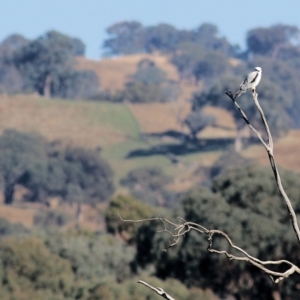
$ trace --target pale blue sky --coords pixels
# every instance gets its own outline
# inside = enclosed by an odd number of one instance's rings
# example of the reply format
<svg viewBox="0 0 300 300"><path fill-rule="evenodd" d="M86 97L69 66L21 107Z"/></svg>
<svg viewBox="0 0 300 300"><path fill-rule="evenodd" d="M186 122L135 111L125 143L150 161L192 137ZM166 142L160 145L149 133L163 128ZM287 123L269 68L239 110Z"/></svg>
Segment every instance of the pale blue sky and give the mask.
<svg viewBox="0 0 300 300"><path fill-rule="evenodd" d="M249 1L237 0L105 0L0 0L0 41L12 33L19 33L29 38L35 38L49 30L54 29L79 38L83 40L87 47L86 56L95 59L99 58L101 54L100 46L105 38L105 29L114 23L123 20L136 20L141 22L145 25L153 25L163 22L171 24L184 29L192 29L204 22L210 22L217 25L222 35L226 36L232 43L244 45L245 34L249 29L260 26L268 26L279 23L283 23L300 26L300 0L273 1L269 0L253 0Z"/></svg>

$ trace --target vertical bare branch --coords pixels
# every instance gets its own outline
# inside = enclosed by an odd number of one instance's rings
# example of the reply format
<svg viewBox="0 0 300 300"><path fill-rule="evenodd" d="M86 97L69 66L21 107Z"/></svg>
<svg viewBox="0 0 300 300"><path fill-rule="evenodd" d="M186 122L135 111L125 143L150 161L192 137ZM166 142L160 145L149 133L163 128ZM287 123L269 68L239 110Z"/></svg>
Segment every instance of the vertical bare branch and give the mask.
<svg viewBox="0 0 300 300"><path fill-rule="evenodd" d="M300 232L298 223L296 215L290 200L287 195L282 185L281 179L276 163L274 156L274 145L271 133L263 111L259 103L258 99L258 95L254 89L252 95L255 104L261 116L263 123L265 129L268 137L268 142L265 142L260 134L250 123L246 115L236 101L231 91L229 90L225 92L228 96L233 102L240 112L242 117L251 130L252 130L261 142L266 150L268 154L269 161L274 174L276 183L280 193L282 195L288 210L292 223L292 225L299 243L300 243Z"/></svg>

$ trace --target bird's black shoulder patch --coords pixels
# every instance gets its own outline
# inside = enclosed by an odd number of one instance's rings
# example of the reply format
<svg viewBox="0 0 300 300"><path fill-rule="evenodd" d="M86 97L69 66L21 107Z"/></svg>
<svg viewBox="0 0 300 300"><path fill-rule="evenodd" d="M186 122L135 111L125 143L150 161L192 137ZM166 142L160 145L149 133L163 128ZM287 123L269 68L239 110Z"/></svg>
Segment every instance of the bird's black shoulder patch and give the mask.
<svg viewBox="0 0 300 300"><path fill-rule="evenodd" d="M254 78L251 82L252 83L255 81L258 76L258 71L256 75Z"/></svg>

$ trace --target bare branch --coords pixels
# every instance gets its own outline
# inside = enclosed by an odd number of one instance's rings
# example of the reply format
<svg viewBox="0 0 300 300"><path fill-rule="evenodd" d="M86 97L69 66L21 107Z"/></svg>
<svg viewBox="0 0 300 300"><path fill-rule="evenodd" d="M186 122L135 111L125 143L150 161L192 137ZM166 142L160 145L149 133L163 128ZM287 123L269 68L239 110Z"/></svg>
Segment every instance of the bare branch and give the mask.
<svg viewBox="0 0 300 300"><path fill-rule="evenodd" d="M164 226L164 229L157 232L167 232L171 237L173 241L162 251L167 251L168 249L173 247L178 244L183 236L190 231L194 230L201 234L205 234L208 236L208 240L209 244L207 250L212 253L223 254L230 260L244 261L249 263L258 268L270 276L273 282L277 283L282 280L288 277L294 273L298 273L300 276L300 270L297 266L290 262L286 260L268 261L263 261L256 258L247 253L246 251L239 247L234 244L228 235L224 232L220 230L212 229L208 229L203 226L196 223L191 222L187 222L180 218L179 219L183 223L177 224L172 222L167 219L163 218L151 218L153 219L137 220L134 222L156 221L158 220L162 222ZM228 243L230 247L240 253L240 256L231 254L228 251L215 249L213 246L213 238L218 235L225 239ZM286 265L286 270L283 272L277 272L269 268L268 266L273 266L275 265ZM173 227L173 232L165 228L165 223L171 224ZM125 222L132 222L132 220L122 220Z"/></svg>
<svg viewBox="0 0 300 300"><path fill-rule="evenodd" d="M258 95L254 89L252 93L254 102L261 116L267 135L268 139L268 143L265 142L258 131L251 125L246 115L236 101L231 91L229 90L225 91L226 95L231 99L240 112L241 116L252 131L254 132L265 148L268 154L270 164L274 174L276 183L280 193L282 195L288 210L292 223L292 225L299 243L300 243L300 231L296 215L290 200L287 195L282 185L281 179L279 173L275 160L274 155L274 145L271 133L263 111L259 103L258 99Z"/></svg>
<svg viewBox="0 0 300 300"><path fill-rule="evenodd" d="M175 299L166 293L162 288L158 287L156 288L147 283L143 281L139 280L138 283L140 283L146 286L157 293L158 294L164 298L170 300L175 300Z"/></svg>

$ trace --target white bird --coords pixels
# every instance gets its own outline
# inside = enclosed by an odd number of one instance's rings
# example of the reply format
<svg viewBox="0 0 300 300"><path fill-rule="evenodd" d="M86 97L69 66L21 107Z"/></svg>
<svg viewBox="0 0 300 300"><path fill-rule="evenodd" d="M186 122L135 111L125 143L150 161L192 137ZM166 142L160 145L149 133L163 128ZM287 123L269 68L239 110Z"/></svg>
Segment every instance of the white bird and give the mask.
<svg viewBox="0 0 300 300"><path fill-rule="evenodd" d="M239 97L240 95L244 93L248 90L255 90L261 79L262 74L262 70L261 67L256 67L253 71L249 73L241 85L239 90L235 95L235 99Z"/></svg>

